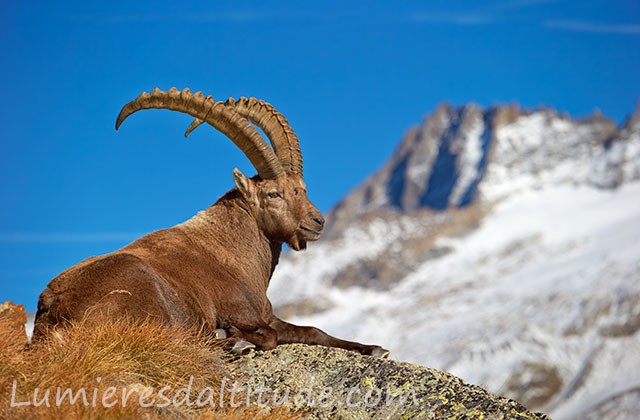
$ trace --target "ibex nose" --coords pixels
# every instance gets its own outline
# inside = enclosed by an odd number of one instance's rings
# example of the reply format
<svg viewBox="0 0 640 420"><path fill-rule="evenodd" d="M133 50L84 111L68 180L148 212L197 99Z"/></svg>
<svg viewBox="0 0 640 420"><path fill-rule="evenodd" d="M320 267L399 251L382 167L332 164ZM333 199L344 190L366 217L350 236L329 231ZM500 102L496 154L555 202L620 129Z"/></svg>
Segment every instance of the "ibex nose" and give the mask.
<svg viewBox="0 0 640 420"><path fill-rule="evenodd" d="M315 222L321 227L323 227L325 223L325 219L321 216L317 216L313 218L314 222Z"/></svg>

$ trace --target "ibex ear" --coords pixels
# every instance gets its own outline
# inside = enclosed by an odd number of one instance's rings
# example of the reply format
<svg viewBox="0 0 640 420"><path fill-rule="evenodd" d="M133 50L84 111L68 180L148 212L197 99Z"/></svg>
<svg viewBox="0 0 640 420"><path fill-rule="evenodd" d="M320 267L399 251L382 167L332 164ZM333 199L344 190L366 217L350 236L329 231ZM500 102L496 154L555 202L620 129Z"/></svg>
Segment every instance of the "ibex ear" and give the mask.
<svg viewBox="0 0 640 420"><path fill-rule="evenodd" d="M234 182L237 188L244 197L249 201L253 201L254 189L252 182L240 171L237 168L233 170L233 174Z"/></svg>

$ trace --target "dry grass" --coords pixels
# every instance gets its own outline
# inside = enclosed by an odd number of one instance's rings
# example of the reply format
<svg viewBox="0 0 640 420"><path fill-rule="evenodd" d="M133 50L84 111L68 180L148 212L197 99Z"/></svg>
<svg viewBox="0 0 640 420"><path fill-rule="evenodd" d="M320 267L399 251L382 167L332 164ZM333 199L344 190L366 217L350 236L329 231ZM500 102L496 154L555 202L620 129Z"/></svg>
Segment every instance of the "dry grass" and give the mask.
<svg viewBox="0 0 640 420"><path fill-rule="evenodd" d="M75 324L57 332L47 341L33 344L27 349L23 349L23 344L16 342L15 326L0 319L0 418L206 418L242 419L247 418L299 418L298 414L282 409L268 410L254 405L232 408L227 393L222 405L219 401L219 390L224 377L233 382L225 361L226 355L211 341L197 333L150 324L133 324L125 322L115 322L95 328ZM215 397L213 404L197 407L195 403L200 392L207 389L212 390ZM67 394L60 405L56 404L57 388L71 390L80 397L72 405ZM159 389L166 387L163 395L172 400L185 401L185 393L177 391L190 386L190 404L166 404L168 400L160 398ZM49 390L49 407L44 404L34 407L34 393L38 390L37 401ZM30 402L28 406L12 407L12 393L15 402ZM151 407L143 407L140 402L149 404L152 398L157 402ZM78 392L85 389L87 406ZM105 400L112 408L101 404L106 394ZM110 394L109 387L115 387L115 394ZM205 401L207 394L203 394L201 401ZM141 398L147 392L151 397Z"/></svg>

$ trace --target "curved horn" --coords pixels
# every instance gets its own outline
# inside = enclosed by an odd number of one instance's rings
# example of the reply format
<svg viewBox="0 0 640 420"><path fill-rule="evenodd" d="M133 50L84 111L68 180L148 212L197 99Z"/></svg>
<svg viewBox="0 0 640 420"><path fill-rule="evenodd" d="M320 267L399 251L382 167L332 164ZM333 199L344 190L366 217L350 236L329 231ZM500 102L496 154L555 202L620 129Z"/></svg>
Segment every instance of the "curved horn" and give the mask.
<svg viewBox="0 0 640 420"><path fill-rule="evenodd" d="M216 102L210 97L206 97L200 92L193 94L187 88L182 91L172 88L166 92L156 88L149 93L144 92L123 107L116 121L116 131L123 121L132 114L140 110L153 108L158 109L168 109L185 113L209 124L224 134L238 146L251 162L257 171L259 176L264 179L274 179L283 175L284 171L282 166L273 150L262 138L260 134L242 115L220 102Z"/></svg>
<svg viewBox="0 0 640 420"><path fill-rule="evenodd" d="M285 117L270 104L262 100L254 98L249 98L241 97L237 102L234 98L230 98L226 101L225 105L233 107L237 112L262 129L271 141L274 150L285 170L291 171L302 175L303 163L302 154L298 138Z"/></svg>
<svg viewBox="0 0 640 420"><path fill-rule="evenodd" d="M270 104L262 100L251 98L242 97L237 101L233 98L229 98L225 104L262 129L270 140L274 150L285 170L294 172L302 175L303 162L301 150L297 136L284 116L279 112ZM191 123L184 135L187 136L200 125L204 122L202 120L196 119Z"/></svg>

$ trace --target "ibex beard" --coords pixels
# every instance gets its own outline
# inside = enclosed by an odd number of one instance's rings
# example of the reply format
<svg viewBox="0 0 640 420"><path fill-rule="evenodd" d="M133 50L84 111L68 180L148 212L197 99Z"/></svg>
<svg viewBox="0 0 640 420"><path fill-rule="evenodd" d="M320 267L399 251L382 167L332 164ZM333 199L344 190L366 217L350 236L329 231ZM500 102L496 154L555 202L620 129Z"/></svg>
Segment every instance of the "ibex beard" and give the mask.
<svg viewBox="0 0 640 420"><path fill-rule="evenodd" d="M308 198L302 172L302 156L298 138L283 115L268 103L254 98L229 99L225 102L214 101L212 97L173 88L165 92L157 89L143 93L123 107L116 122L116 130L128 116L140 110L155 108L183 112L195 118L185 136L205 122L224 134L238 146L258 171L251 179L236 169L232 172L235 186L214 204L184 223L148 234L119 250L102 256L92 257L65 271L52 280L39 298L33 340L40 340L71 321L98 323L121 317L139 321L148 320L203 330L220 339L235 353L243 354L255 348L269 350L280 344L299 343L342 348L373 356L387 357L389 352L379 346L362 344L335 338L314 327L292 325L275 316L266 292L285 242L296 251L306 249L307 243L320 238L325 222L321 214ZM261 128L271 142L270 147L251 122Z"/></svg>

